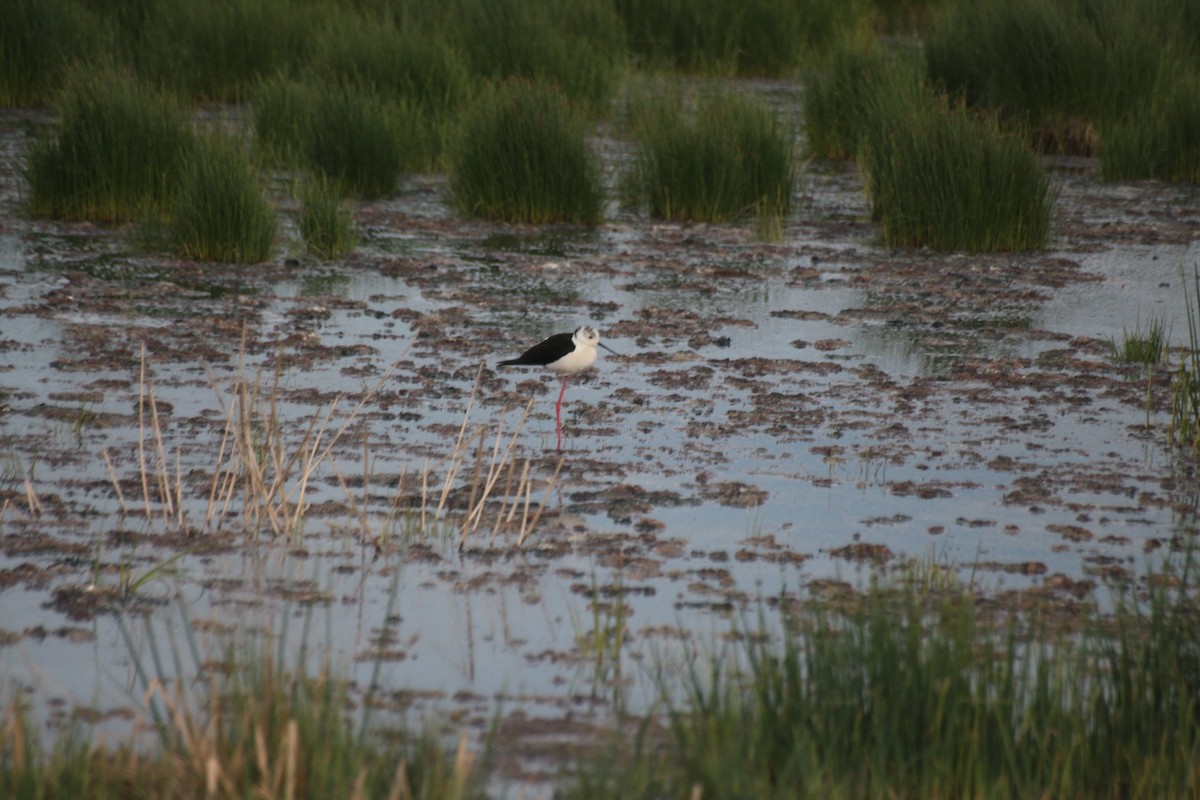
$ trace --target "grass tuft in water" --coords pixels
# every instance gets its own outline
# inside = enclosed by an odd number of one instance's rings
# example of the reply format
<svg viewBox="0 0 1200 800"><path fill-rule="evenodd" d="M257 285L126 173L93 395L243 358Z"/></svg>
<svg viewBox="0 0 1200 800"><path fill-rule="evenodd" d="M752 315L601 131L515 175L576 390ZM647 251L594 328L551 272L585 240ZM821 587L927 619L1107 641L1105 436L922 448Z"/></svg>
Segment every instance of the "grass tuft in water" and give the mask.
<svg viewBox="0 0 1200 800"><path fill-rule="evenodd" d="M382 197L393 191L405 164L405 155L396 106L348 87L329 84L323 86L314 102L305 137L305 154L308 165L326 178L338 184L344 194L366 199Z"/></svg>
<svg viewBox="0 0 1200 800"><path fill-rule="evenodd" d="M790 130L765 106L733 94L715 93L700 98L690 109L682 98L637 101L632 113L634 132L640 149L632 169L624 177L627 200L645 207L652 216L670 220L725 222L748 216L781 218L789 213L798 175Z"/></svg>
<svg viewBox="0 0 1200 800"><path fill-rule="evenodd" d="M450 182L454 203L459 212L468 217L540 224L560 222L592 225L601 219L603 196L598 162L587 141L584 123L559 90L545 83L509 82L488 93L467 113L449 156Z"/></svg>
<svg viewBox="0 0 1200 800"><path fill-rule="evenodd" d="M324 258L334 258L354 249L357 238L350 207L343 199L337 187L328 181L320 178L309 178L303 185L300 198L301 206L298 224L301 235L309 251Z"/></svg>
<svg viewBox="0 0 1200 800"><path fill-rule="evenodd" d="M996 251L1026 250L1044 247L1049 238L1053 198L1049 178L1037 159L1019 138L1002 130L994 118L977 115L960 105L951 106L927 89L914 84L908 91L877 92L859 161L872 202L874 216L881 224L884 243L894 247L924 246L939 250Z"/></svg>
<svg viewBox="0 0 1200 800"><path fill-rule="evenodd" d="M1094 112L1104 68L1102 45L1095 31L1070 3L1032 0L983 0L979 2L951 4L936 19L925 49L929 75L934 82L971 104L1039 125L1055 115L1088 115Z"/></svg>
<svg viewBox="0 0 1200 800"><path fill-rule="evenodd" d="M361 91L399 102L406 102L431 114L442 116L456 112L470 95L470 76L462 56L439 39L369 20L350 17L333 30L326 32L312 67L313 73L325 80L356 87Z"/></svg>
<svg viewBox="0 0 1200 800"><path fill-rule="evenodd" d="M4 7L4 22L0 30L0 107L24 107L49 104L55 91L72 62L94 53L104 45L103 26L86 8L71 0L8 0Z"/></svg>
<svg viewBox="0 0 1200 800"><path fill-rule="evenodd" d="M1143 329L1140 325L1133 331L1123 329L1122 342L1110 341L1110 349L1112 358L1119 363L1153 365L1160 363L1165 358L1167 337L1163 316L1156 316L1151 318Z"/></svg>
<svg viewBox="0 0 1200 800"><path fill-rule="evenodd" d="M607 114L625 55L622 25L607 0L457 0L442 4L444 11L439 24L450 44L463 55L473 75L488 82L527 81L553 85L580 112L593 117Z"/></svg>
<svg viewBox="0 0 1200 800"><path fill-rule="evenodd" d="M1179 182L1200 183L1200 124L1200 72L1192 74L1173 75L1167 80L1169 87L1151 93L1121 118L1103 129L1101 152L1102 174L1107 181L1150 179Z"/></svg>
<svg viewBox="0 0 1200 800"><path fill-rule="evenodd" d="M321 3L297 4L282 0L212 0L194 3L150 3L141 22L130 34L131 59L140 75L194 99L221 102L239 100L260 78L310 62L314 32L328 26L324 16L328 7Z"/></svg>
<svg viewBox="0 0 1200 800"><path fill-rule="evenodd" d="M615 6L628 32L629 48L636 60L652 68L666 68L712 75L783 77L802 63L821 54L838 41L865 26L869 16L868 3L861 0L753 0L737 3L713 0L682 3L671 0L618 0Z"/></svg>
<svg viewBox="0 0 1200 800"><path fill-rule="evenodd" d="M276 215L274 207L264 196L253 164L239 142L223 136L215 135L202 139L183 177L182 184L173 205L172 232L175 247L185 257L206 261L257 263L269 258L276 229Z"/></svg>
<svg viewBox="0 0 1200 800"><path fill-rule="evenodd" d="M121 71L105 69L92 73L74 72L57 107L59 123L52 136L37 142L31 150L26 175L29 185L29 212L36 218L114 222L160 217L177 186L186 161L194 148L193 134L177 101Z"/></svg>
<svg viewBox="0 0 1200 800"><path fill-rule="evenodd" d="M296 166L302 162L305 143L310 125L310 115L320 91L314 84L280 76L273 76L256 83L251 92L251 116L257 160L266 165L283 167Z"/></svg>
<svg viewBox="0 0 1200 800"><path fill-rule="evenodd" d="M862 138L870 122L871 103L875 93L886 90L887 81L896 79L897 70L889 63L890 57L877 47L848 43L833 52L828 64L819 69L810 71L804 95L804 124L808 151L811 155L850 161L857 156ZM914 82L918 79L913 69L899 71Z"/></svg>

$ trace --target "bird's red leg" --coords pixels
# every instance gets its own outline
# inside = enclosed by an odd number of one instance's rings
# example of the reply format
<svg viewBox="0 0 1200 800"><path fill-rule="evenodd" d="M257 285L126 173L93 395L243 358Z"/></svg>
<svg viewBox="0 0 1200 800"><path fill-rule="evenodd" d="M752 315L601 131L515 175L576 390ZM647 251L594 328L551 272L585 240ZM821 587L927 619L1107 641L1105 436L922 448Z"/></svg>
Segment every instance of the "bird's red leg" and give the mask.
<svg viewBox="0 0 1200 800"><path fill-rule="evenodd" d="M570 375L565 375L556 406L556 422L557 444L557 449L561 450L562 438L561 413L561 407L567 384Z"/></svg>

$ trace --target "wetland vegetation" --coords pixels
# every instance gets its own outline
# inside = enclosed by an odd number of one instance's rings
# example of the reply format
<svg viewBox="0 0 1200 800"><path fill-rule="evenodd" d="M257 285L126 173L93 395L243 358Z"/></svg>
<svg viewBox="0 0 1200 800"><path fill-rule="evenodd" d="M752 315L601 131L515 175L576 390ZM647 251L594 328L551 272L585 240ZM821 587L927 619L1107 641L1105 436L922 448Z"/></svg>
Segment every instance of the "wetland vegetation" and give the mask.
<svg viewBox="0 0 1200 800"><path fill-rule="evenodd" d="M1189 798L1200 793L1200 623L1193 562L1200 418L1200 290L1193 264L1180 264L1188 340L1172 348L1168 317L1149 314L1119 342L1039 328L1029 310L1082 272L1053 248L1193 243L1200 168L1200 4L1193 0L941 0L501 0L206 0L11 0L0 30L0 104L14 117L2 206L40 284L0 283L6 319L66 320L72 339L38 367L49 333L0 334L9 369L65 371L67 384L0 386L7 452L0 492L0 598L107 630L99 619L119 619L138 720L114 741L104 715L69 708L47 728L41 701L13 674L0 713L0 794L17 798L197 797L481 798L510 780L563 798L936 797ZM531 754L512 743L542 731L476 705L474 637L462 710L422 720L404 715L413 699L379 675L429 649L403 626L420 612L393 598L344 665L309 653L341 647L335 622L325 643L308 630L314 608L363 607L366 590L410 578L417 588L447 586L431 606L468 594L544 608L551 584L584 603L563 653L552 642L520 664L542 682L544 661L579 670L558 711L603 709L596 721L560 726ZM529 446L537 380L509 389L478 364L480 341L538 331L531 302L556 319L590 313L639 349L614 361L643 371L603 402L581 402L569 425L601 442L624 426L633 442L551 456ZM794 472L810 487L888 488L887 516L849 515L853 541L821 555L867 574L815 580L764 595L753 567L802 568L815 546L780 540L822 515L820 498L790 518L702 544L657 518L694 504L719 523L792 490ZM1010 564L970 554L962 563L896 558L876 532L912 523L912 502L967 498L1002 480L995 505L1021 518L999 523L969 509L909 525L925 536L988 530L1013 542L1039 531ZM770 307L768 322L820 321L826 336L729 354L730 333L762 324L712 310L762 275L776 297L822 285L867 287L853 309ZM285 629L259 638L217 627L215 652L197 642L186 598L163 603L150 589L174 577L219 608L279 600ZM839 331L870 326L908 338L912 349L956 354L910 380L855 361ZM714 612L727 629L709 638L679 622L635 630L639 600L678 584L673 613ZM1054 416L1107 425L1128 438L1049 442ZM88 635L87 625L50 630L0 628L0 644ZM1019 591L958 578L977 568L1035 582ZM663 407L687 413L678 448L660 440ZM781 240L794 221L820 226L821 242L797 248ZM1087 546L1082 576L1045 566L1074 545ZM477 645L520 650L505 616ZM154 621L178 608L183 631L161 645ZM347 293L319 288L357 273L375 281ZM355 338L337 325L369 316L374 333ZM411 334L394 363L374 346ZM306 629L298 645L285 631L299 606ZM343 575L363 575L358 593L334 588ZM629 652L658 634L661 653ZM219 410L191 407L212 388ZM619 530L578 533L600 519ZM172 398L155 394L160 369Z"/></svg>

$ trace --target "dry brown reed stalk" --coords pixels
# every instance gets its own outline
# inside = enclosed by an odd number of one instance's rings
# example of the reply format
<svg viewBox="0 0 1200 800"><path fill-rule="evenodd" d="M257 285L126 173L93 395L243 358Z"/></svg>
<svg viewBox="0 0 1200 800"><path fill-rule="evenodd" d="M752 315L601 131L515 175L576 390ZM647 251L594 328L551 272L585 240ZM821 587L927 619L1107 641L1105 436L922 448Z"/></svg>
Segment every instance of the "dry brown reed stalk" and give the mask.
<svg viewBox="0 0 1200 800"><path fill-rule="evenodd" d="M464 549L469 535L478 530L501 478L507 476L495 515L490 542L494 540L502 526L512 523L516 510L524 497L523 512L520 521L519 547L536 526L544 510L562 467L561 458L554 474L547 483L542 502L531 515L531 497L533 490L533 481L530 476L530 463L527 458L514 491L512 484L516 466L516 452L522 431L532 410L532 398L527 404L516 425L506 437L504 416L497 424L492 445L487 448L488 432L486 426L480 426L477 433L468 434L470 418L482 375L482 365L475 381L452 452L442 461L449 464L434 515L435 520L442 519L448 499L453 492L470 454L475 452L466 513L459 527L459 547ZM427 504L429 467L427 463L423 475L422 530L427 530L424 509Z"/></svg>
<svg viewBox="0 0 1200 800"><path fill-rule="evenodd" d="M184 528L186 523L183 506L182 470L180 454L176 452L173 479L165 444L153 383L148 377L146 344L141 344L138 410L139 436L138 441L138 461L146 520L155 517L153 508L156 501L160 505L165 526ZM108 453L105 449L103 455L123 513L127 513L127 506ZM152 456L147 457L147 441L149 437Z"/></svg>
<svg viewBox="0 0 1200 800"><path fill-rule="evenodd" d="M277 368L269 381L260 370L252 379L246 377L245 332L233 382L224 392L210 369L208 375L224 420L201 527L206 530L222 529L235 518L244 532L264 531L276 536L294 534L302 525L314 476L321 467L331 469L366 537L373 538L370 513L371 459L368 441L363 443L363 489L358 497L331 458L334 447L401 363L402 355L339 421L340 395L324 410L312 415L303 430L289 436L282 410L282 370ZM541 503L535 506L532 497L542 482L535 479L528 458L519 469L516 455L522 431L533 408L529 402L511 432L503 416L492 434L486 425L473 426L470 418L477 404L484 368L480 365L450 454L435 462L425 461L421 475L420 531L425 534L447 517L451 497L464 488L468 498L465 513L456 524L460 548L481 526L489 508L498 505L491 528L492 541L506 527L516 528L519 547L538 524L563 466L561 459L545 487ZM170 462L144 343L140 376L138 461L146 519L154 518L156 506L165 525L187 527L180 453ZM123 511L128 507L108 452L104 459ZM391 520L402 495L406 471L393 498ZM439 490L431 486L431 474L445 470ZM432 502L431 491L437 491L436 503Z"/></svg>
<svg viewBox="0 0 1200 800"><path fill-rule="evenodd" d="M29 514L34 517L39 516L43 513L44 509L33 485L31 480L27 477L24 478L24 489L26 502Z"/></svg>
<svg viewBox="0 0 1200 800"><path fill-rule="evenodd" d="M489 546L504 528L514 526L519 534L519 546L537 526L564 464L561 458L552 476L546 483L542 502L535 507L532 501L536 483L540 489L540 482L531 476L531 461L525 458L518 471L520 435L532 411L532 399L525 407L514 428L506 431L507 415L502 415L492 432L487 424L472 425L471 419L480 389L483 367L477 374L450 453L435 461L424 459L420 475L420 510L416 522L422 535L431 535L433 526L449 522L451 498L466 495L465 512L453 524L457 530L460 549L465 547L469 536L478 531L489 512L494 513L489 541ZM391 499L391 519L396 514L403 496L408 473L405 469ZM366 517L352 497L351 502L365 527ZM445 469L440 484L433 476ZM343 492L350 492L343 481Z"/></svg>
<svg viewBox="0 0 1200 800"><path fill-rule="evenodd" d="M210 371L210 379L226 420L210 489L204 524L208 528L218 528L224 525L240 493L242 526L247 530L267 529L274 535L285 535L299 530L307 505L307 495L314 475L320 466L331 462L330 456L339 439L360 416L363 409L396 370L403 359L403 353L364 394L339 426L334 421L342 397L337 397L323 413L313 415L298 442L286 444L279 403L281 372L277 369L269 390L264 390L261 372L252 383L244 378L244 361L239 358L238 377L234 382L230 402L226 403ZM369 493L369 482L364 484L364 506ZM338 472L337 476L349 498L345 482ZM359 510L360 519L367 528L365 513Z"/></svg>

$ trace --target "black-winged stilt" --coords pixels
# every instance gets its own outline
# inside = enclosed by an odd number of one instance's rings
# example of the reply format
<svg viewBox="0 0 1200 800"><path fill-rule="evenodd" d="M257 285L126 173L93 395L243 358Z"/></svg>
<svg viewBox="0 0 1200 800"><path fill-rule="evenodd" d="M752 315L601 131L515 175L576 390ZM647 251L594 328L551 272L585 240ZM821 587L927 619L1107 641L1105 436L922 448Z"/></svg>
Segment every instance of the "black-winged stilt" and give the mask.
<svg viewBox="0 0 1200 800"><path fill-rule="evenodd" d="M597 360L597 346L616 354L613 350L600 342L600 338L596 329L589 326L580 326L572 333L560 333L553 335L530 348L517 358L501 361L498 366L541 366L564 376L561 390L556 406L556 429L558 448L561 449L562 438L561 419L561 406L569 377L589 369Z"/></svg>

